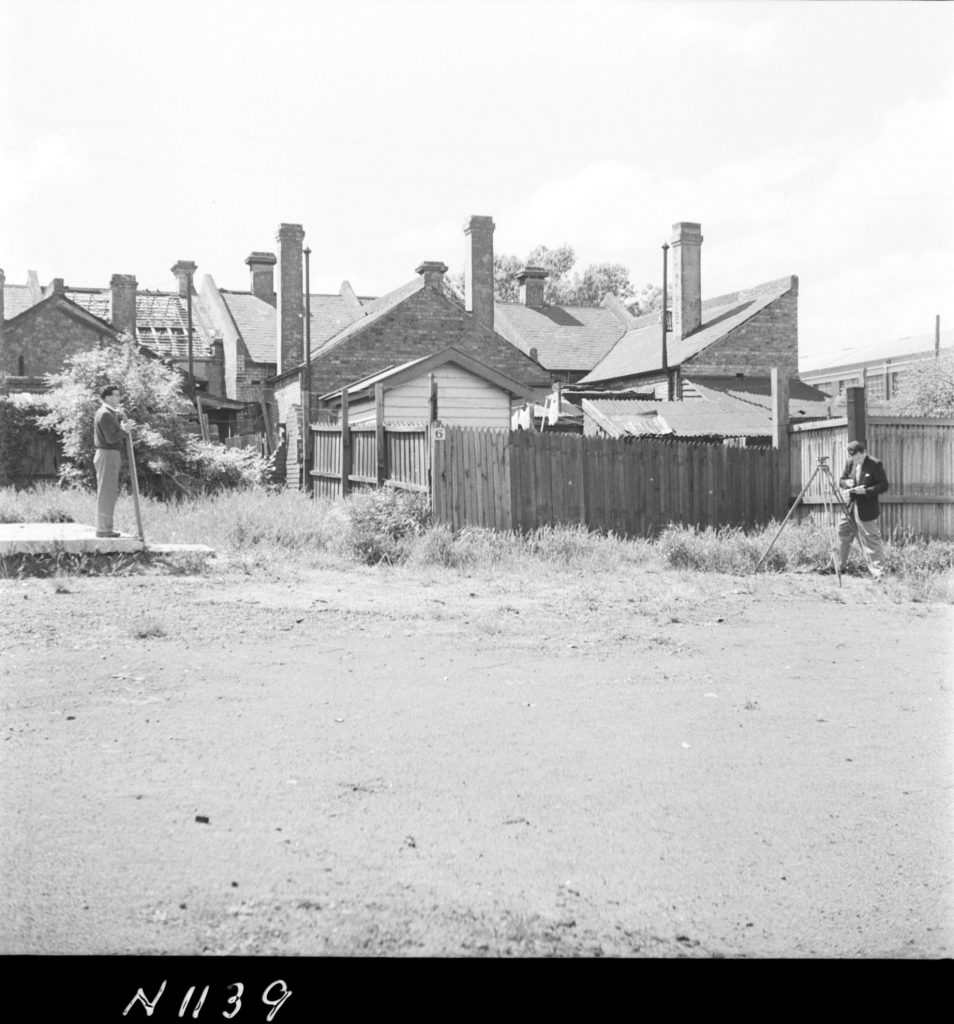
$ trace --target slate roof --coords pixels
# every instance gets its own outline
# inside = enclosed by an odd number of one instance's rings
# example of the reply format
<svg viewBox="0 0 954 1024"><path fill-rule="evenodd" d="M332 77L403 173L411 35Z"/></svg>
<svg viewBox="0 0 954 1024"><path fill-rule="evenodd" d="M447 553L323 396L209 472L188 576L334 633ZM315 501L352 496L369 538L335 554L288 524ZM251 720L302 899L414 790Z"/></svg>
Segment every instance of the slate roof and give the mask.
<svg viewBox="0 0 954 1024"><path fill-rule="evenodd" d="M797 278L789 276L753 288L702 301L702 327L684 339L676 340L674 334L668 334L667 355L670 367L679 366L748 320L797 285ZM648 322L626 331L611 350L579 383L589 383L637 375L661 370L661 331L658 313L644 319Z"/></svg>
<svg viewBox="0 0 954 1024"><path fill-rule="evenodd" d="M248 292L236 292L220 289L220 293L253 361L259 363L277 365L277 342L276 309L260 298Z"/></svg>
<svg viewBox="0 0 954 1024"><path fill-rule="evenodd" d="M220 289L221 294L253 360L259 363L277 365L277 312L276 308L249 292L242 292ZM340 294L311 294L309 298L311 318L311 341L313 356L325 342L351 323L354 318L353 307L346 297ZM377 300L360 296L359 300L365 308Z"/></svg>
<svg viewBox="0 0 954 1024"><path fill-rule="evenodd" d="M653 434L687 437L762 437L772 434L771 416L766 409L727 397L723 403L697 400L667 402L641 402L589 399L583 399L582 409L613 436Z"/></svg>
<svg viewBox="0 0 954 1024"><path fill-rule="evenodd" d="M495 331L529 355L530 348L536 348L538 360L546 369L577 371L591 369L608 353L624 332L624 325L611 310L601 307L546 306L540 307L529 307L521 303L507 303L495 302Z"/></svg>
<svg viewBox="0 0 954 1024"><path fill-rule="evenodd" d="M32 292L29 285L4 284L4 320L10 320L24 312L35 304Z"/></svg>

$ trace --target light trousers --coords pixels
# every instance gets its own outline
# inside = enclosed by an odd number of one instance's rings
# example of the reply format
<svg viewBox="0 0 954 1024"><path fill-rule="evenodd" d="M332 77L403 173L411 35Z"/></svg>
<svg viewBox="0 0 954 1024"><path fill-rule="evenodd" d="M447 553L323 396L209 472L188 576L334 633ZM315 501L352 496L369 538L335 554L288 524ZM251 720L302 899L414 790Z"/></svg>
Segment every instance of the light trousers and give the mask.
<svg viewBox="0 0 954 1024"><path fill-rule="evenodd" d="M121 454L118 450L96 449L94 457L94 465L97 481L97 532L113 532L114 509L118 494L119 476L121 461Z"/></svg>
<svg viewBox="0 0 954 1024"><path fill-rule="evenodd" d="M840 547L840 556L839 565L840 571L844 572L852 542L855 538L855 532L852 528L852 521L857 529L858 538L872 570L876 576L882 574L884 567L884 550L879 518L867 521L859 519L857 509L853 507L850 511L851 518L850 522L847 515L843 515L838 527L838 535Z"/></svg>

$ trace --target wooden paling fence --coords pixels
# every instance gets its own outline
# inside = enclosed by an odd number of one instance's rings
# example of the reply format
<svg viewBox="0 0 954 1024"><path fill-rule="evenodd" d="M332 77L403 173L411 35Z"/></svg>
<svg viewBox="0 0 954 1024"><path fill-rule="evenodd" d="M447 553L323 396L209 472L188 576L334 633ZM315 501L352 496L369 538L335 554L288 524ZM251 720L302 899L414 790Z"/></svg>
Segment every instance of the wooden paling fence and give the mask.
<svg viewBox="0 0 954 1024"><path fill-rule="evenodd" d="M777 513L777 452L769 448L744 448L648 438L622 440L550 433L494 431L445 426L442 440L434 439L432 459L432 500L435 519L457 529L470 525L502 529L528 530L547 525L584 523L588 528L629 536L649 536L671 523L700 526L750 526L766 523Z"/></svg>
<svg viewBox="0 0 954 1024"><path fill-rule="evenodd" d="M939 539L954 539L954 419L934 419L870 416L867 420L867 448L872 455L883 462L890 484L889 493L880 496L882 531L886 536L897 530ZM820 455L827 456L836 482L845 464L848 429L845 418L791 426L789 433L791 468L791 498L796 497L814 470ZM817 478L803 500L804 508L799 515L810 514L822 501L821 480Z"/></svg>
<svg viewBox="0 0 954 1024"><path fill-rule="evenodd" d="M354 491L380 486L390 486L405 490L427 492L430 463L429 430L425 424L397 424L380 428L374 423L349 426L345 432L338 425L312 425L313 459L311 473L315 498L339 498Z"/></svg>

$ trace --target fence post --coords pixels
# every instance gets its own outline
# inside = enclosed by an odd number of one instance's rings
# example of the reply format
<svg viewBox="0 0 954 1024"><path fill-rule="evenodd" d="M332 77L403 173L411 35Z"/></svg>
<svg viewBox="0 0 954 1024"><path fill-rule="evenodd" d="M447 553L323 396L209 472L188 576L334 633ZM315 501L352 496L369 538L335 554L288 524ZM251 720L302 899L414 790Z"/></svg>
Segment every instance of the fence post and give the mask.
<svg viewBox="0 0 954 1024"><path fill-rule="evenodd" d="M776 451L776 494L773 504L778 515L783 516L787 514L791 489L789 440L788 436L789 416L790 376L787 372L780 372L779 368L775 367L771 369L772 415L772 446Z"/></svg>
<svg viewBox="0 0 954 1024"><path fill-rule="evenodd" d="M387 470L387 458L384 419L384 384L380 382L375 385L376 440L377 484L380 488L385 483Z"/></svg>
<svg viewBox="0 0 954 1024"><path fill-rule="evenodd" d="M345 497L350 492L350 479L352 459L351 441L349 419L348 394L347 389L342 389L341 422L341 496Z"/></svg>
<svg viewBox="0 0 954 1024"><path fill-rule="evenodd" d="M864 387L847 387L846 392L846 411L848 435L848 441L855 440L867 445L866 430L866 412L865 391Z"/></svg>

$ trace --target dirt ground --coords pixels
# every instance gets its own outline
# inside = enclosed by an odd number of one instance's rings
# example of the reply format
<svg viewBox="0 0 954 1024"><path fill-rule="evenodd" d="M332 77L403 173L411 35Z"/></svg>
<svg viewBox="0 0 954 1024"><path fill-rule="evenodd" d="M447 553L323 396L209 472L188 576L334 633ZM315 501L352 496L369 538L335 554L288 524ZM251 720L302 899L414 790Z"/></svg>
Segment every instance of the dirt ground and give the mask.
<svg viewBox="0 0 954 1024"><path fill-rule="evenodd" d="M264 579L232 573L0 580L2 699L0 758L0 953L721 956L732 957L949 957L954 951L952 607L894 602L882 584L804 575L749 578L628 570L607 579L544 572L532 579L353 567Z"/></svg>

